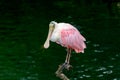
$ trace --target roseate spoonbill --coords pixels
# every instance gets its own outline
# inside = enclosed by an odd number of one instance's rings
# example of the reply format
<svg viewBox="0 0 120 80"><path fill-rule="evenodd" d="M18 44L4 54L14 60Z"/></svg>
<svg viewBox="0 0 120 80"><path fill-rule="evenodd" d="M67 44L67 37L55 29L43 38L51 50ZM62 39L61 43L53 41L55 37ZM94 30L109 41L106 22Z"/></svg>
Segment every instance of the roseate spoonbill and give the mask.
<svg viewBox="0 0 120 80"><path fill-rule="evenodd" d="M48 48L50 44L49 41L56 42L56 43L61 45L62 46L67 48L67 53L65 63L64 62L63 67L67 68L67 70L69 66L70 67L69 63L71 52L71 50L75 50L76 53L80 53L80 52L84 53L84 49L86 48L86 44L83 42L86 41L86 40L75 27L68 23L58 23L54 21L51 21L49 25L49 30L47 38L44 44L44 48Z"/></svg>

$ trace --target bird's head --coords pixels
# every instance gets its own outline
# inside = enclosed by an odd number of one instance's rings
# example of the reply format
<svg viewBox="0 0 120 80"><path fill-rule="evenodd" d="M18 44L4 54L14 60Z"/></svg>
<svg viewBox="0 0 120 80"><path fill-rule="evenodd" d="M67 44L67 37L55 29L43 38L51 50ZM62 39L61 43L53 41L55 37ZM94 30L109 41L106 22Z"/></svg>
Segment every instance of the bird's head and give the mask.
<svg viewBox="0 0 120 80"><path fill-rule="evenodd" d="M49 25L49 30L54 30L55 26L57 23L58 22L52 21L51 21Z"/></svg>
<svg viewBox="0 0 120 80"><path fill-rule="evenodd" d="M52 34L54 30L57 23L58 22L52 21L51 21L49 25L49 29L48 36L44 44L44 48L48 48L50 44L49 42Z"/></svg>

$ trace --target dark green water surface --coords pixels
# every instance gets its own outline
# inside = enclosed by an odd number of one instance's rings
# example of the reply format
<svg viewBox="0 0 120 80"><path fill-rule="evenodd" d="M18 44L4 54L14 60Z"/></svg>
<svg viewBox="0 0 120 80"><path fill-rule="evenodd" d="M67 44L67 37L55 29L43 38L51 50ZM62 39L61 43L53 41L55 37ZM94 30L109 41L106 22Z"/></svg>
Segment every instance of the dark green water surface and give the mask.
<svg viewBox="0 0 120 80"><path fill-rule="evenodd" d="M87 41L86 42L87 47L84 54L74 54L76 53L72 51L71 64L73 67L70 71L66 71L64 72L70 79L71 80L120 80L120 19L117 17L107 17L101 16L103 17L90 18L92 17L86 18L80 18L79 16L65 15L61 15L61 17L59 11L58 13L58 17L56 13L54 17L54 12L45 12L39 13L41 12L38 13L30 14L18 17L15 19L10 18L6 16L8 14L4 14L0 21L0 80L58 80L60 79L55 76L55 72L57 69L59 64L63 63L65 59L66 53L66 52L65 48L64 48L59 45L55 43L51 43L50 47L47 49L43 49L43 45L47 36L48 29L48 25L51 20L55 20L58 22L67 22L73 24L81 33L85 37Z"/></svg>

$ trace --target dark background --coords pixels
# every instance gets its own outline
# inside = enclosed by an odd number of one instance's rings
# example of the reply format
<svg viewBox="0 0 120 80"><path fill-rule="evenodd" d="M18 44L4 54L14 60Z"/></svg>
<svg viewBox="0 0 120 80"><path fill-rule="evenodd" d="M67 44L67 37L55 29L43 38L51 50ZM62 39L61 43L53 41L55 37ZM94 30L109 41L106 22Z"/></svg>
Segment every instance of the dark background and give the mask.
<svg viewBox="0 0 120 80"><path fill-rule="evenodd" d="M74 68L72 70L63 72L72 80L120 80L120 44L120 4L119 0L48 0L50 1L44 0L0 0L0 80L60 80L55 76L55 72L57 69L59 64L63 63L66 55L66 50L62 47L56 44L51 42L51 45L49 49L43 49L43 45L47 36L48 30L48 26L50 21L54 20L58 22L66 22L71 24L75 26L81 33L86 39L87 50L85 48L85 54L72 54L71 60L71 64Z"/></svg>

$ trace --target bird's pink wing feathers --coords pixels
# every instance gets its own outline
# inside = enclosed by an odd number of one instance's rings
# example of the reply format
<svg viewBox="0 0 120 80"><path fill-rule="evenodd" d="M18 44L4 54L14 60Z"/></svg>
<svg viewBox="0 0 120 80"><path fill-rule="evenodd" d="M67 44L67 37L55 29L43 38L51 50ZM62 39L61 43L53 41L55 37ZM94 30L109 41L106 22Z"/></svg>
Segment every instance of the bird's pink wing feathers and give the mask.
<svg viewBox="0 0 120 80"><path fill-rule="evenodd" d="M61 39L59 44L60 44L65 47L69 48L74 49L76 53L84 52L84 48L86 48L85 42L84 44L85 39L79 32L77 29L73 28L69 29L65 29L61 30Z"/></svg>

